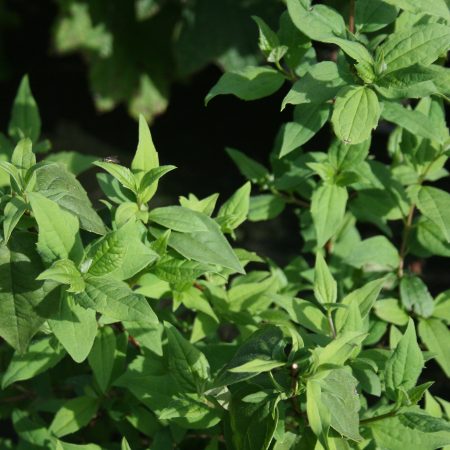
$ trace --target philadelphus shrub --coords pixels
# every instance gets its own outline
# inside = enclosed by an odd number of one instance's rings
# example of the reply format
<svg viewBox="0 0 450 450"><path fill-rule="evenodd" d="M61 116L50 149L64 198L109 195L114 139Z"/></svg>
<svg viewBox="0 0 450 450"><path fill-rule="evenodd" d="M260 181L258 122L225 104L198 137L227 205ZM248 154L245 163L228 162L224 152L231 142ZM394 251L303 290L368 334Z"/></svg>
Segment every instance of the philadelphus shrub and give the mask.
<svg viewBox="0 0 450 450"><path fill-rule="evenodd" d="M140 119L138 145L130 169L112 160L93 162L103 170L97 177L104 196L102 208L96 212L75 175L89 166L91 159L72 153L56 153L36 162L36 154L48 150L48 143L39 140L41 121L26 78L22 81L13 109L7 137L2 134L0 278L1 392L2 448L26 449L279 450L430 450L450 446L450 402L434 394L433 382L420 374L434 360L444 381L450 374L450 290L433 297L412 262L450 254L450 195L434 184L449 174L444 168L450 148L443 106L450 89L449 76L440 59L450 47L449 11L444 1L358 0L340 12L325 4L311 5L308 0L289 0L276 33L259 18L260 46L268 64L224 74L208 95L207 101L220 94L233 94L248 101L272 94L285 83L293 83L281 107L294 108L292 121L282 126L270 157L271 170L234 149L228 152L248 181L216 209L217 193L202 200L191 194L175 206L152 207L159 182L169 182L173 166L161 166L146 122ZM283 268L248 251L230 246L236 229L246 220L268 220L287 208L298 214L302 246L296 258ZM307 152L301 148L330 120L334 136L328 149ZM386 152L371 148L371 133L381 119L393 124ZM314 49L330 46L330 60L318 62ZM252 183L262 192L251 197ZM371 234L361 237L361 223Z"/></svg>

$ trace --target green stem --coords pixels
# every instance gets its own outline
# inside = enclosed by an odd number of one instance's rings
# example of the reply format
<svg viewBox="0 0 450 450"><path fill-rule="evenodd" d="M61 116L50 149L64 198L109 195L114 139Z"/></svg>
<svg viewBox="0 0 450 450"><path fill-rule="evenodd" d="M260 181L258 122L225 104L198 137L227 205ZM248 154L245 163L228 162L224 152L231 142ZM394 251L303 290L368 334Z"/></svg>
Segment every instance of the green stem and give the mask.
<svg viewBox="0 0 450 450"><path fill-rule="evenodd" d="M377 416L372 417L370 418L364 419L360 421L360 425L366 425L366 424L374 422L388 418L393 417L396 415L396 410Z"/></svg>

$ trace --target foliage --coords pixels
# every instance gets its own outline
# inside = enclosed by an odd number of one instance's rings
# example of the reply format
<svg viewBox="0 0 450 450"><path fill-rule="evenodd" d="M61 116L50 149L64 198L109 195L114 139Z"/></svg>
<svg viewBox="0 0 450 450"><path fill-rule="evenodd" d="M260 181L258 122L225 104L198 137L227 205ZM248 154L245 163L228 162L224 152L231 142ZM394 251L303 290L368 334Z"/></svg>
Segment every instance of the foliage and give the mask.
<svg viewBox="0 0 450 450"><path fill-rule="evenodd" d="M449 85L442 58L449 46L448 10L444 1L357 0L350 12L323 4L311 5L308 0L288 0L276 33L260 18L254 18L260 31L259 46L268 63L224 74L205 100L229 93L249 101L269 95L287 81L293 83L282 106L294 105L293 120L282 127L270 158L270 169L235 149L228 152L248 181L217 209L217 194L201 199L192 194L180 198L180 205L154 206L158 186L175 167L161 164L144 117L140 117L138 146L130 169L108 160L94 162L103 171L96 176L103 193L102 208L96 211L74 174L86 167L86 161L56 154L40 158L49 145L40 140L40 117L26 78L19 89L7 135L1 135L1 159L0 332L2 339L0 415L11 420L16 440L2 439L3 448L96 449L225 449L234 450L434 449L450 446L449 401L434 395L424 367L435 359L444 378L450 376L450 291L433 296L416 268L424 258L449 256L449 225L450 195L439 187L447 172L449 134L443 108ZM243 222L271 219L292 208L298 217L302 246L297 257L285 267L228 243ZM308 141L328 123L336 135L324 151L306 151ZM385 154L371 145L372 130L382 120L392 125ZM317 62L315 41L332 50L332 60ZM262 192L251 196L252 185Z"/></svg>

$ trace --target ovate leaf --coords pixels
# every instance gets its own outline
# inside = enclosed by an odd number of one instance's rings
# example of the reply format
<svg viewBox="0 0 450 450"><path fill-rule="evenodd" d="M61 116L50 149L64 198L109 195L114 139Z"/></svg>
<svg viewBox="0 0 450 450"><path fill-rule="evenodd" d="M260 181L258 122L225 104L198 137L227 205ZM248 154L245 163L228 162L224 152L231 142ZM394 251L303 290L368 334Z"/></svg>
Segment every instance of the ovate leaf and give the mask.
<svg viewBox="0 0 450 450"><path fill-rule="evenodd" d="M315 227L318 246L321 247L336 233L343 220L348 196L346 188L335 185L324 184L314 191L311 203L311 213Z"/></svg>
<svg viewBox="0 0 450 450"><path fill-rule="evenodd" d="M56 437L62 437L75 432L87 425L96 413L98 406L98 400L87 396L81 396L76 398L69 400L59 409L50 425L49 429Z"/></svg>
<svg viewBox="0 0 450 450"><path fill-rule="evenodd" d="M284 82L284 77L277 71L269 67L254 67L248 66L238 71L226 72L213 87L205 98L205 104L218 95L232 94L244 100L254 100L271 95L279 89Z"/></svg>
<svg viewBox="0 0 450 450"><path fill-rule="evenodd" d="M450 377L450 332L447 326L440 320L432 318L427 319L421 319L419 322L418 331L420 337L425 344L429 351L433 353L436 360L448 377Z"/></svg>
<svg viewBox="0 0 450 450"><path fill-rule="evenodd" d="M341 89L337 95L331 120L336 134L344 142L350 144L357 144L366 140L370 137L372 129L377 126L381 110L377 96L373 90L364 86L351 86Z"/></svg>
<svg viewBox="0 0 450 450"><path fill-rule="evenodd" d="M25 354L15 353L12 358L2 378L2 389L6 389L8 386L17 381L21 381L30 379L48 370L53 367L64 357L65 353L63 349L54 340L50 335L32 343Z"/></svg>
<svg viewBox="0 0 450 450"><path fill-rule="evenodd" d="M49 319L49 325L56 337L75 362L80 363L84 361L88 355L92 347L97 330L97 323L95 310L84 308L76 303L72 295L61 295L58 301L58 304Z"/></svg>
<svg viewBox="0 0 450 450"><path fill-rule="evenodd" d="M424 365L424 359L422 353L418 344L415 329L414 322L410 319L407 329L386 364L385 375L386 388L389 395L393 398L395 390L399 388L410 389L414 387L421 372Z"/></svg>

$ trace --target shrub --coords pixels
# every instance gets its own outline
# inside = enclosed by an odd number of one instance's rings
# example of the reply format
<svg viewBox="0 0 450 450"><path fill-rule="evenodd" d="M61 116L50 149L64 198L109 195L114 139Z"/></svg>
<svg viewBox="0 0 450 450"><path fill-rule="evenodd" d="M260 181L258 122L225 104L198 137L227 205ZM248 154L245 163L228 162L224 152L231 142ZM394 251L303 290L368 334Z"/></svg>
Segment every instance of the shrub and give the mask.
<svg viewBox="0 0 450 450"><path fill-rule="evenodd" d="M180 198L180 206L151 207L151 200L173 166L161 166L145 120L139 122L139 143L130 169L111 159L94 162L104 171L96 176L105 197L102 209L96 212L74 174L86 168L86 160L55 154L36 163L36 153L49 147L40 140L40 117L25 78L13 106L8 138L2 134L2 205L3 239L0 244L0 334L7 344L2 345L1 415L12 420L14 439L2 439L4 448L120 448L131 448L172 449L291 450L350 449L429 450L450 446L449 402L435 394L424 366L434 359L443 371L433 373L445 380L450 374L450 291L440 292L433 298L419 270L425 258L449 257L450 195L437 186L446 176L449 137L442 100L448 95L449 77L439 58L448 50L450 32L445 2L364 1L350 2L348 29L341 14L325 4L311 6L308 0L288 0L277 33L258 17L260 47L269 64L224 74L208 95L207 101L220 94L232 94L249 101L277 91L287 81L293 83L282 104L294 106L293 119L282 127L270 158L271 170L236 149L228 152L248 181L216 210L217 194L200 200L192 194ZM269 220L291 207L298 217L302 246L298 256L284 268L249 251L231 247L227 238L245 221ZM314 135L330 121L335 135L325 151L307 150ZM385 153L371 145L371 135L381 119L392 124ZM334 60L317 62L315 49L328 49ZM254 184L262 193L250 196Z"/></svg>

